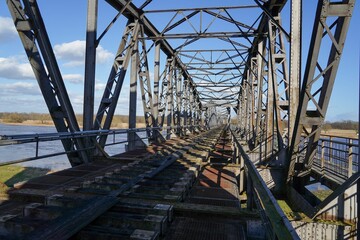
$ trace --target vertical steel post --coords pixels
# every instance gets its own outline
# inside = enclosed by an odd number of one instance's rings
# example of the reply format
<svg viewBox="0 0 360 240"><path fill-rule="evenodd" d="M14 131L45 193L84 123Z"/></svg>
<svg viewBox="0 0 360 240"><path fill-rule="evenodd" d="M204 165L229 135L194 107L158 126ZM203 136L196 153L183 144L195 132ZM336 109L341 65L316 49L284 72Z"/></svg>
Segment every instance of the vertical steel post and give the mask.
<svg viewBox="0 0 360 240"><path fill-rule="evenodd" d="M95 85L96 58L97 36L97 26L98 4L98 0L88 0L87 21L86 43L85 58L85 68L84 85L83 108L83 130L85 131L93 129L94 107ZM84 138L84 145L87 147L92 147L91 138ZM88 154L90 157L93 155L93 151L87 150Z"/></svg>
<svg viewBox="0 0 360 240"><path fill-rule="evenodd" d="M244 159L241 155L240 150L239 152L239 148L236 144L236 152L238 157L238 161L237 164L240 164L240 168L239 185L239 193L242 194L244 190L245 186L245 170ZM250 177L248 180L249 181L251 181Z"/></svg>
<svg viewBox="0 0 360 240"><path fill-rule="evenodd" d="M183 133L183 126L181 110L182 102L182 82L183 78L182 73L180 68L176 80L175 92L176 94L176 123L177 131L176 129L177 135L181 136Z"/></svg>
<svg viewBox="0 0 360 240"><path fill-rule="evenodd" d="M155 119L154 126L156 126L157 127L159 123L158 114L159 116L159 89L160 69L160 49L161 45L160 42L156 42L155 45L155 50L154 69L154 103L153 101L154 110L153 108L154 114L154 121Z"/></svg>
<svg viewBox="0 0 360 240"><path fill-rule="evenodd" d="M250 72L251 75L249 97L251 99L250 110L250 133L251 144L255 143L254 142L255 130L255 111L256 103L258 95L257 96L258 86L258 82L256 74L257 72L257 58L255 57L254 56L251 60L251 68L252 70Z"/></svg>
<svg viewBox="0 0 360 240"><path fill-rule="evenodd" d="M188 131L188 115L189 97L189 83L188 79L184 79L183 86L183 91L180 97L181 97L182 103L182 107L181 111L182 119L183 131L184 135L186 135Z"/></svg>
<svg viewBox="0 0 360 240"><path fill-rule="evenodd" d="M190 102L189 105L190 103L189 115L190 119L189 120L190 130L192 133L194 130L194 126L193 128L194 124L193 118L194 106L194 97L193 88L191 85L189 88L189 93L190 97L189 98Z"/></svg>
<svg viewBox="0 0 360 240"><path fill-rule="evenodd" d="M166 139L170 139L171 137L172 130L173 126L172 122L173 112L173 104L174 100L173 89L173 78L175 67L175 59L172 59L171 63L169 67L168 81L168 85L167 101L167 134Z"/></svg>
<svg viewBox="0 0 360 240"><path fill-rule="evenodd" d="M262 134L264 134L262 126L264 114L263 106L264 107L263 101L264 101L263 93L264 81L264 70L265 62L264 57L266 50L266 48L263 40L258 43L257 49L258 47L257 56L257 72L258 90L257 103L256 110L257 108L256 117L255 142L254 144L255 148L258 144Z"/></svg>
<svg viewBox="0 0 360 240"><path fill-rule="evenodd" d="M85 60L85 68L84 91L83 114L83 131L92 130L93 125L94 107L95 81L96 57L96 52L97 28L98 2L98 0L88 0L87 21L86 43ZM89 139L86 140L86 145L89 145Z"/></svg>
<svg viewBox="0 0 360 240"><path fill-rule="evenodd" d="M282 118L283 117L285 118L289 116L287 112L288 108L288 90L289 92L288 83L288 74L286 62L286 57L285 46L282 32L278 26L281 26L281 18L279 13L276 17L275 15L271 21L270 19L268 24L269 44L269 78L268 89L271 94L273 109L272 115L273 119L271 128L272 130L272 147L277 148L273 150L279 150L283 149L283 142L282 135L284 128ZM282 90L281 85L284 85ZM277 145L274 144L277 142ZM283 116L281 116L282 112Z"/></svg>
<svg viewBox="0 0 360 240"><path fill-rule="evenodd" d="M325 172L325 141L322 141L321 146L321 170L324 175Z"/></svg>
<svg viewBox="0 0 360 240"><path fill-rule="evenodd" d="M290 78L289 83L290 91L289 102L290 100L289 106L288 133L288 142L291 143L297 110L299 105L299 96L301 76L301 49L302 41L301 43L302 30L302 0L291 0L291 21L290 25L291 29L290 50Z"/></svg>
<svg viewBox="0 0 360 240"><path fill-rule="evenodd" d="M171 61L172 61L169 57L166 61L166 63L164 71L161 78L162 79L161 84L160 83L161 89L159 94L159 98L158 117L158 127L159 125L162 129L164 125L166 112L168 97L169 89L168 91L169 84L168 86L169 80L169 76L171 69Z"/></svg>
<svg viewBox="0 0 360 240"><path fill-rule="evenodd" d="M348 157L348 177L351 177L353 173L353 141L351 138L349 142Z"/></svg>
<svg viewBox="0 0 360 240"><path fill-rule="evenodd" d="M129 129L136 128L136 117L137 95L137 89L138 65L139 58L138 51L138 42L137 39L134 45L131 57L131 66L130 81L130 85L129 106ZM128 135L128 150L133 150L135 147L136 133L134 132L129 132Z"/></svg>
<svg viewBox="0 0 360 240"><path fill-rule="evenodd" d="M270 20L269 21L268 25L269 37L269 44L268 65L268 75L267 96L266 118L266 136L265 140L267 144L266 145L265 158L268 157L268 154L273 152L274 144L274 119L275 104L274 99L274 85L275 78L274 80L273 55L272 57L273 52L272 50L273 46L271 36L272 38L272 31L273 31L271 27Z"/></svg>

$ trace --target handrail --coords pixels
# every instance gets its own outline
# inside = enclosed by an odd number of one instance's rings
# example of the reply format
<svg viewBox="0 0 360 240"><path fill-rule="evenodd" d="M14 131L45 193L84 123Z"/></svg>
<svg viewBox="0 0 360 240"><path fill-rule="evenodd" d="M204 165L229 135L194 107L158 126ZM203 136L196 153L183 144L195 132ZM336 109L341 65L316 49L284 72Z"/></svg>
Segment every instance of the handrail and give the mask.
<svg viewBox="0 0 360 240"><path fill-rule="evenodd" d="M91 137L103 135L123 134L131 132L143 132L151 130L159 130L184 128L195 127L199 127L199 125L194 125L192 126L188 125L186 126L180 126L182 127L175 126L171 126L160 128L162 127L140 128L117 129L103 130L94 130L71 132L59 132L47 133L25 134L1 135L0 136L0 146L27 143L43 141L52 141L65 139L72 138L78 138Z"/></svg>
<svg viewBox="0 0 360 240"><path fill-rule="evenodd" d="M114 135L114 140L110 143L106 143L105 146L111 146L120 144L129 143L129 140L121 140L115 141L115 135L125 134L133 132L144 132L156 130L176 129L181 128L198 128L200 125L188 125L186 126L174 126L145 128L114 129L106 130L94 130L71 132L59 132L47 133L25 134L0 135L0 147L23 144L32 143L36 143L35 150L35 155L28 157L15 160L9 160L4 162L0 162L0 166L10 165L13 164L27 162L62 155L69 154L81 151L87 150L91 150L95 149L100 146L95 145L79 149L73 149L69 151L64 151L38 155L40 147L38 143L43 142L57 141L65 139L92 138L99 137L105 135ZM140 141L148 137L142 137L132 142Z"/></svg>
<svg viewBox="0 0 360 240"><path fill-rule="evenodd" d="M126 129L104 130L92 130L88 131L68 132L41 133L39 134L26 134L4 135L0 135L0 145L18 144L34 142L43 141L50 141L66 139L71 138L80 138L97 136L102 135L122 134L130 132L144 132L150 130L161 129L159 128L129 128L131 129Z"/></svg>
<svg viewBox="0 0 360 240"><path fill-rule="evenodd" d="M236 136L230 128L231 135L232 133L234 143L238 147L240 156L243 158L244 164L247 169L248 176L251 180L256 193L257 193L258 197L263 205L266 215L270 220L270 222L275 233L279 239L300 239L298 235L288 219L278 204L276 200L268 188L254 165L251 161L249 157L239 142Z"/></svg>
<svg viewBox="0 0 360 240"><path fill-rule="evenodd" d="M358 144L354 144L349 142L343 142L331 139L322 138L322 137L318 140L326 142L330 142L343 145L354 146L358 146ZM352 138L340 137L334 136L330 136L328 137L336 138L340 138L348 140L357 140L359 139Z"/></svg>
<svg viewBox="0 0 360 240"><path fill-rule="evenodd" d="M349 139L354 140L358 140L358 138L354 137L356 138L352 137L347 137L335 135L326 134L322 133L321 136L322 137L329 137L338 138Z"/></svg>
<svg viewBox="0 0 360 240"><path fill-rule="evenodd" d="M341 183L358 171L356 166L359 164L359 148L357 143L358 139L346 138L345 137L339 138L345 140L342 142L333 139L339 139L335 136L327 136L331 139L320 138L315 156L314 157L314 163L313 168L316 172L321 173L326 177L328 172L331 172L331 180L335 177L337 182Z"/></svg>

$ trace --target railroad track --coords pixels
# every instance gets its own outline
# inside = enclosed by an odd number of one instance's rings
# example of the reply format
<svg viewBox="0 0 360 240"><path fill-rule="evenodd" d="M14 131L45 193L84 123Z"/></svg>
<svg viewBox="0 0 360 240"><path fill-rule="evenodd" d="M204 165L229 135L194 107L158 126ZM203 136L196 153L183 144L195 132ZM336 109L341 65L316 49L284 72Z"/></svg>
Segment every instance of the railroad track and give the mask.
<svg viewBox="0 0 360 240"><path fill-rule="evenodd" d="M221 231L225 230L235 239L240 239L244 234L243 223L237 217L258 218L256 214L241 209L237 185L237 168L228 167L230 150L228 144L226 148L219 147L219 143L225 146L224 129L218 128L186 138L167 141L165 144L149 146L146 150L140 150L124 153L112 158L98 158L94 162L54 173L17 185L0 204L0 239L166 239L181 239L185 236L206 236L205 229L219 229L216 234L208 230L209 239L217 239ZM215 166L206 162L210 152L218 163L222 155L225 160L219 165ZM218 219L216 224L209 220L210 215ZM229 216L234 218L229 222ZM223 223L220 228L218 222Z"/></svg>

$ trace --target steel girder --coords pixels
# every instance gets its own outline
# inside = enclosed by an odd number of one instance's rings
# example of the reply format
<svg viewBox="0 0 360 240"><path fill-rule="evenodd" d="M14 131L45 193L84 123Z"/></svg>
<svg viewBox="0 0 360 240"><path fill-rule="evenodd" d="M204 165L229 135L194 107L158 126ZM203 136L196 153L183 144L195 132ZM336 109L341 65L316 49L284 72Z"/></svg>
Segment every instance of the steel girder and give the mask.
<svg viewBox="0 0 360 240"><path fill-rule="evenodd" d="M144 115L145 119L146 127L148 128L147 133L149 139L155 140L156 137L152 135L155 133L149 129L157 126L155 121L154 108L153 94L151 88L151 84L149 68L148 63L146 43L143 39L138 40L141 44L141 51L138 58L138 76L140 84L141 94L142 98ZM139 37L144 36L144 30L142 24L140 27L141 31L139 33Z"/></svg>
<svg viewBox="0 0 360 240"><path fill-rule="evenodd" d="M137 45L137 38L139 34L139 26L138 21L129 21L126 27L113 63L106 86L95 118L94 125L94 130L103 129L107 130L111 128L111 124L115 111L122 87L124 80L129 64L134 46ZM106 142L107 137L108 136L104 135L100 137L99 142L100 146L104 146Z"/></svg>
<svg viewBox="0 0 360 240"><path fill-rule="evenodd" d="M184 84L181 79L187 79L192 86L192 80L189 76L183 63L179 60L174 51L170 46L165 39L155 42L156 47L155 68L154 93L151 92L151 85L148 68L147 57L148 50L145 46L145 40L155 38L161 34L158 31L144 15L143 17L143 11L127 1L106 1L116 9L122 12L129 19L134 19L139 21L141 32L136 41L140 41L143 47L141 53L139 67L144 70L139 70L139 77L144 109L145 119L147 127L163 126L165 114L167 115L168 139L173 128L179 129L177 133L180 134L180 127L184 117L181 111L182 104L181 95L181 90ZM167 62L165 70L161 76L159 75L160 69L160 58L159 53L160 49L171 59L171 63ZM194 99L197 105L201 108L201 104L197 95L198 93L194 91L195 96ZM153 132L148 131L149 138L154 140ZM162 82L160 83L161 78Z"/></svg>
<svg viewBox="0 0 360 240"><path fill-rule="evenodd" d="M176 82L174 85L174 93L173 91L174 96L177 96L173 99L176 99L176 103L174 103L174 124L177 128L176 129L176 134L180 136L181 135L183 135L182 129L183 123L182 118L183 120L182 110L181 112L182 103L182 99L181 95L183 94L183 79L181 71L181 69L178 69L177 77L175 78Z"/></svg>
<svg viewBox="0 0 360 240"><path fill-rule="evenodd" d="M288 146L291 142L293 137L293 131L296 117L296 113L299 105L299 89L301 78L301 49L302 27L302 0L291 0L291 29L290 48L289 85L289 105L288 128Z"/></svg>
<svg viewBox="0 0 360 240"><path fill-rule="evenodd" d="M158 118L158 123L160 127L163 127L165 120L167 103L168 91L168 84L171 77L172 79L172 60L168 58L166 62L166 65L164 70L162 74L161 73L162 79L161 84L159 84L161 87L159 98Z"/></svg>
<svg viewBox="0 0 360 240"><path fill-rule="evenodd" d="M244 135L255 147L261 142L271 140L268 149L282 150L285 145L290 146L288 150L289 163L288 180L294 175L295 163L299 161L304 165L298 170L306 172L312 164L313 153L325 115L343 46L349 21L355 0L341 2L323 1L319 6L301 93L298 101L301 63L301 0L291 0L291 35L285 31L280 20L280 13L287 0L272 0L262 3L256 0L257 5L247 6L159 10L142 10L151 0L139 7L127 0L106 0L109 4L119 11L114 21L122 14L129 20L125 30L93 125L93 129L110 129L112 120L128 66L131 60L133 69L130 77L139 81L141 88L146 127L163 127L167 115L168 138L173 133L182 134L186 132L184 125L200 125L202 114L207 113L207 123L215 111L219 111L219 115L227 115L229 105L237 112ZM31 62L39 67L34 70L51 114L59 131L78 131L79 129L49 42L35 0L24 0L24 5L29 5L23 10L19 1L8 1L14 20ZM97 0L89 0L85 82L84 107L84 130L91 129L94 82L94 71L96 47L111 25L96 40ZM252 25L248 25L234 19L231 11L250 8L258 8L264 10ZM172 11L173 16L160 32L145 15L159 14ZM204 39L214 39L228 44L233 48L199 49L190 48ZM320 44L326 36L332 45L326 65L321 67L318 59ZM154 68L154 81L151 83L148 59L149 49L146 48L145 41L154 40L155 51ZM231 24L236 30L210 31L216 20ZM202 23L205 15L212 19L205 27L200 23L199 28L190 21L198 17ZM84 145L81 141L62 143L69 149L78 149ZM290 42L290 68L287 64L284 35ZM166 55L165 69L160 75L160 50ZM185 22L194 32L184 31L180 33L173 33ZM170 42L172 38L186 40L174 47ZM304 127L310 127L305 140L300 139ZM99 140L101 146L105 146L106 138L102 136ZM336 19L331 25L326 22L330 16ZM149 138L154 139L154 132L148 131ZM136 105L136 98L132 97L132 106ZM83 153L78 158L87 158ZM314 111L308 109L315 107Z"/></svg>
<svg viewBox="0 0 360 240"><path fill-rule="evenodd" d="M338 1L319 1L311 40L310 47L301 90L298 110L296 116L293 132L293 136L289 151L291 158L288 168L288 173L287 180L290 181L294 175L300 176L308 173L312 166L314 156L320 135L320 133L326 114L331 94L344 45L355 2L355 0ZM330 41L330 48L322 49L320 44L324 43L324 38ZM326 63L321 63L319 58L320 53L328 56ZM301 137L305 133L305 137Z"/></svg>
<svg viewBox="0 0 360 240"><path fill-rule="evenodd" d="M88 0L87 26L86 37L85 65L84 88L84 93L83 116L83 130L92 130L93 126L94 106L95 84L96 55L97 37L97 28L98 0ZM90 145L89 141L86 145Z"/></svg>
<svg viewBox="0 0 360 240"><path fill-rule="evenodd" d="M173 130L173 108L174 98L173 91L174 79L176 75L175 72L175 61L176 60L172 59L169 71L167 82L167 99L166 97L167 105L167 114L166 112L167 120L167 132L166 139L170 139L171 138L171 134Z"/></svg>
<svg viewBox="0 0 360 240"><path fill-rule="evenodd" d="M36 78L52 119L58 132L75 132L80 130L61 74L48 36L36 1L34 0L21 0L9 0L7 3L15 25ZM70 152L67 155L72 166L89 162L89 158L85 151L75 152L70 151L84 149L83 139L75 138L73 139L65 139L61 141L66 152Z"/></svg>
<svg viewBox="0 0 360 240"><path fill-rule="evenodd" d="M289 102L289 87L288 70L284 40L282 30L277 26L281 25L280 13L278 16L274 16L269 22L268 29L269 48L268 65L268 102L267 135L267 139L273 139L271 148L277 151L282 150L284 147L283 136L287 133L284 133L285 125L285 120L288 120Z"/></svg>
<svg viewBox="0 0 360 240"><path fill-rule="evenodd" d="M258 43L258 52L256 56L256 65L254 64L256 68L255 76L257 77L254 82L254 86L256 90L254 91L255 99L256 104L254 111L256 124L255 125L253 140L254 147L258 146L259 143L263 141L263 136L265 132L266 106L266 99L264 96L267 82L267 78L265 76L265 68L266 60L265 62L266 48L263 40Z"/></svg>
<svg viewBox="0 0 360 240"><path fill-rule="evenodd" d="M137 86L139 74L139 71L141 71L141 69L139 65L140 61L139 60L139 41L136 39L131 52L131 57L130 62L131 60L130 82L129 105L129 112L128 125L129 129L133 129L136 128L136 123L137 101ZM138 144L137 140L139 140L137 136L136 132L129 131L128 134L127 138L128 142L128 150L135 150ZM140 30L137 32L138 36L142 34ZM141 29L141 27L136 19L136 23ZM146 73L146 71L144 75L148 74Z"/></svg>
<svg viewBox="0 0 360 240"><path fill-rule="evenodd" d="M154 96L153 109L154 125L157 127L159 124L159 117L160 91L160 87L159 83L160 79L160 43L156 41L155 46L154 66Z"/></svg>

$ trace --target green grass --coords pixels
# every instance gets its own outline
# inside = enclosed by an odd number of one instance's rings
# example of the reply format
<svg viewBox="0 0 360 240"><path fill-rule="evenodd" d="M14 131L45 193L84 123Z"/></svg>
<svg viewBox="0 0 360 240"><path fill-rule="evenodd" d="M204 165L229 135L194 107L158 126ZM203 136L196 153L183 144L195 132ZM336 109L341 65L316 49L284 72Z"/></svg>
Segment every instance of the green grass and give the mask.
<svg viewBox="0 0 360 240"><path fill-rule="evenodd" d="M28 167L24 167L17 165L10 165L8 166L4 166L0 167L0 193L4 193L9 187L13 187L13 185L19 182L26 181L32 178L38 177L44 175L50 171L49 169L40 168Z"/></svg>
<svg viewBox="0 0 360 240"><path fill-rule="evenodd" d="M277 201L279 205L286 215L288 215L292 212L293 212L292 210L285 200L277 200Z"/></svg>
<svg viewBox="0 0 360 240"><path fill-rule="evenodd" d="M317 190L312 192L318 199L322 201L326 199L333 191L331 190Z"/></svg>
<svg viewBox="0 0 360 240"><path fill-rule="evenodd" d="M302 213L298 212L294 212L285 200L277 200L278 203L282 210L289 220L297 220L306 218L306 216Z"/></svg>

